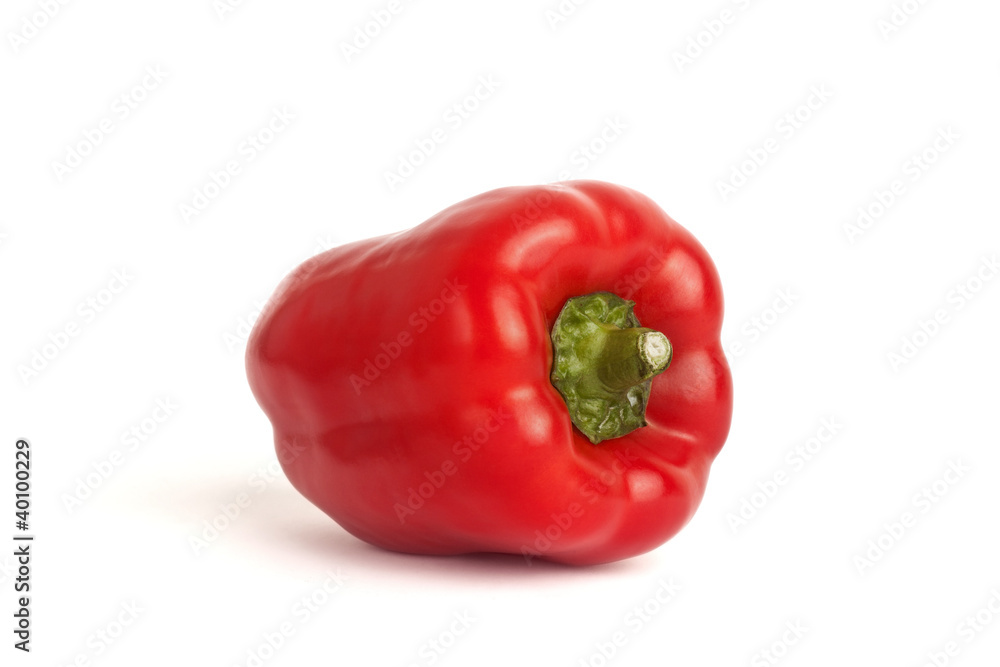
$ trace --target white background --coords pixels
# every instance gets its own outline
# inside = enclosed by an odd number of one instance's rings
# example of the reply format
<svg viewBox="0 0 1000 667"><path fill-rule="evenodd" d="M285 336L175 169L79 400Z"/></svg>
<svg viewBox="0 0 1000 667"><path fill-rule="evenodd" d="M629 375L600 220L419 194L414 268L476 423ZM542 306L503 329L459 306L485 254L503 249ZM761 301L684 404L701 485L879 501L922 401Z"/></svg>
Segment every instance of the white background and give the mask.
<svg viewBox="0 0 1000 667"><path fill-rule="evenodd" d="M202 665L265 665L926 665L995 666L1000 655L1000 457L997 433L1000 281L988 263L1000 250L996 205L1000 56L995 1L900 3L889 2L704 1L680 3L591 0L554 20L558 1L481 3L440 0L403 1L385 28L349 59L343 50L385 2L244 2L226 11L210 0L154 4L104 0L47 4L8 0L0 16L0 241L2 540L13 537L13 442L28 437L33 459L32 653L13 650L13 543L1 550L3 664ZM603 567L573 569L502 557L425 558L382 552L351 538L275 475L270 425L250 395L243 369L244 336L261 303L290 268L325 247L413 226L448 205L494 187L548 182L568 176L615 181L648 194L703 242L719 266L727 299L724 338L734 371L736 401L732 433L714 467L701 509L680 536L650 554ZM384 176L439 127L447 139L393 190ZM481 77L496 83L458 124L451 108L476 93ZM230 160L240 169L222 189L210 185ZM195 216L182 213L206 188L211 198ZM669 602L656 601L663 581L680 588ZM294 118L267 134L276 111ZM855 230L859 206L876 214Z"/></svg>

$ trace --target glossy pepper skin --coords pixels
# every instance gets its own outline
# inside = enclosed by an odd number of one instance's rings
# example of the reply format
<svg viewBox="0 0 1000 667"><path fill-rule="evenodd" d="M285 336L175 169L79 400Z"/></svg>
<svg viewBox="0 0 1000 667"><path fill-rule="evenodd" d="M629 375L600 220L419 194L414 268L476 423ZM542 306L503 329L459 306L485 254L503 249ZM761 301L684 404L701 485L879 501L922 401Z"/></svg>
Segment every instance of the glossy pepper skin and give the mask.
<svg viewBox="0 0 1000 667"><path fill-rule="evenodd" d="M409 231L333 248L304 263L282 282L259 318L249 339L246 360L250 387L272 423L279 460L295 488L352 534L385 549L419 554L508 553L578 565L610 562L648 552L675 535L691 518L704 494L710 465L728 436L732 409L732 379L719 340L723 313L721 284L712 261L698 242L647 197L627 188L596 181L572 181L556 185L502 188L458 203ZM552 326L568 298L607 291L634 302L640 324L664 333L674 348L670 368L652 380L644 427L595 445L572 424L565 401L552 384Z"/></svg>

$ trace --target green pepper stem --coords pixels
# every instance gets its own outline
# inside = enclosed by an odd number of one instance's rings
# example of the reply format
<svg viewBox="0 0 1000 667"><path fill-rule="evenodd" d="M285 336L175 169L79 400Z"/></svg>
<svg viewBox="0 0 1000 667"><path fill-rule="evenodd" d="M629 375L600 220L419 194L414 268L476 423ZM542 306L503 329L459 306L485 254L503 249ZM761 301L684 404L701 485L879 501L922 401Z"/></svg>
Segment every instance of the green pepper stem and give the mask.
<svg viewBox="0 0 1000 667"><path fill-rule="evenodd" d="M673 352L671 344L664 334L641 325L633 311L635 304L607 291L568 299L553 326L552 337L554 355L551 381L564 399L573 424L595 444L607 439L619 437L646 425L645 412L653 378L669 366Z"/></svg>
<svg viewBox="0 0 1000 667"><path fill-rule="evenodd" d="M610 390L623 391L647 381L664 371L671 361L672 349L669 341L663 333L647 328L610 329L599 359L595 360L596 371L599 378Z"/></svg>

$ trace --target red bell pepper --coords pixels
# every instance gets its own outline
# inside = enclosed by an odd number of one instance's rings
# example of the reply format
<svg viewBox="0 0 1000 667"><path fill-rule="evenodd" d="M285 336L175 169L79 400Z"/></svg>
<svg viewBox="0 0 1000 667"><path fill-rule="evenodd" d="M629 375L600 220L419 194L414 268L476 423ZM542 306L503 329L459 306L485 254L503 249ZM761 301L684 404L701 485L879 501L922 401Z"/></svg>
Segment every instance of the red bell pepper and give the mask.
<svg viewBox="0 0 1000 667"><path fill-rule="evenodd" d="M691 518L705 491L709 466L727 438L732 410L732 379L719 341L723 313L720 281L710 258L696 240L646 196L622 187L592 180L537 187L514 187L491 191L450 207L409 231L333 248L304 263L282 282L258 319L247 346L247 372L253 393L273 424L278 457L293 486L352 534L388 550L424 554L504 552L574 564L604 563L641 554L669 540Z"/></svg>

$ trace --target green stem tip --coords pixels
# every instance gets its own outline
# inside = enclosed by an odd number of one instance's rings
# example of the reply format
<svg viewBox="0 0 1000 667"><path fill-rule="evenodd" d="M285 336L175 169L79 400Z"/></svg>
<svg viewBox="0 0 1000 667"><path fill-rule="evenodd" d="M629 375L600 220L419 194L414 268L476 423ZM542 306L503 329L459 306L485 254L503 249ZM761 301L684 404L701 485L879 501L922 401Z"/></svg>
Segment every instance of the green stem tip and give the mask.
<svg viewBox="0 0 1000 667"><path fill-rule="evenodd" d="M672 345L664 334L641 326L633 311L635 304L609 292L598 292L568 300L554 323L551 336L554 353L551 381L566 402L573 424L595 444L607 439L619 437L645 425L645 411L650 392L652 378L661 373L669 366L672 358Z"/></svg>

